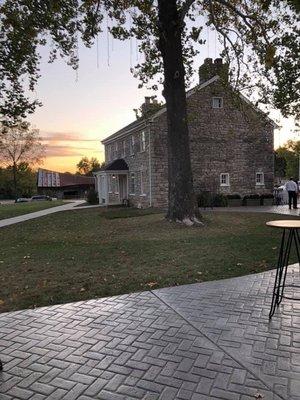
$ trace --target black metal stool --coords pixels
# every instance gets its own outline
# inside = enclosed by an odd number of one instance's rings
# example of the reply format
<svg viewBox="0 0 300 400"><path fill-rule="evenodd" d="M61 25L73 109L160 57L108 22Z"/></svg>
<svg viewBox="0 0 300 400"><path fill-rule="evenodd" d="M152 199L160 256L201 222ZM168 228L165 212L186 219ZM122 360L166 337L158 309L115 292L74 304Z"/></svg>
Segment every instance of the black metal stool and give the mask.
<svg viewBox="0 0 300 400"><path fill-rule="evenodd" d="M300 288L300 286L293 284L289 285L285 285L289 260L290 253L293 241L294 241L295 246L297 254L299 266L300 266L300 259L299 255L300 241L298 230L300 227L300 220L278 220L276 221L270 221L266 223L267 226L284 229L283 230L280 248L277 265L276 275L275 279L272 299L270 312L268 317L271 319L275 311L276 307L278 307L282 300L284 298L292 300L300 300L300 298L295 298L287 296L284 296L284 291L285 287L293 287Z"/></svg>

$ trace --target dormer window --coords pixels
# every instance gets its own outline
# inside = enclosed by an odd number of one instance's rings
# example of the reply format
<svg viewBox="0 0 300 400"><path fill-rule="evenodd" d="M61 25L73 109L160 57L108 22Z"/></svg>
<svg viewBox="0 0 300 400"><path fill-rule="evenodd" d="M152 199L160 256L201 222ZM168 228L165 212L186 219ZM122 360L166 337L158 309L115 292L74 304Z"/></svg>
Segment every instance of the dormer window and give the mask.
<svg viewBox="0 0 300 400"><path fill-rule="evenodd" d="M213 97L212 100L212 108L216 109L221 108L223 108L223 98L221 97Z"/></svg>

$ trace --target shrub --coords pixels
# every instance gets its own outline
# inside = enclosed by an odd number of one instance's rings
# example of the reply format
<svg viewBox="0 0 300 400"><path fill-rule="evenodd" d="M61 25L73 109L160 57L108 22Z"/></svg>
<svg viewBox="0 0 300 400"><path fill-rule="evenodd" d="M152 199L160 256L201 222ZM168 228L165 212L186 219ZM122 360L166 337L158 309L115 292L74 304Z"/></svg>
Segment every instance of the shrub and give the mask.
<svg viewBox="0 0 300 400"><path fill-rule="evenodd" d="M203 192L198 193L196 197L197 201L198 207L209 207L213 205L212 198L212 197L211 193L207 191L203 191Z"/></svg>
<svg viewBox="0 0 300 400"><path fill-rule="evenodd" d="M214 196L213 205L216 207L227 207L228 205L228 201L226 196L222 194L217 194Z"/></svg>
<svg viewBox="0 0 300 400"><path fill-rule="evenodd" d="M230 194L225 197L228 199L241 199L241 196L238 194Z"/></svg>
<svg viewBox="0 0 300 400"><path fill-rule="evenodd" d="M266 194L262 194L261 197L263 199L273 199L274 197L274 195L270 193L264 193Z"/></svg>
<svg viewBox="0 0 300 400"><path fill-rule="evenodd" d="M245 195L243 199L245 200L250 199L260 199L260 195L258 194L252 194L248 195Z"/></svg>
<svg viewBox="0 0 300 400"><path fill-rule="evenodd" d="M94 190L96 189L91 189L88 191L87 198L87 202L90 204L98 204L98 195L96 191Z"/></svg>
<svg viewBox="0 0 300 400"><path fill-rule="evenodd" d="M198 207L226 207L228 206L228 202L226 196L222 194L212 194L212 193L208 191L204 191L199 193L196 195Z"/></svg>
<svg viewBox="0 0 300 400"><path fill-rule="evenodd" d="M255 199L260 199L260 195L258 194L252 194L248 195L245 195L243 198L243 205L247 205L247 200L250 199L248 200Z"/></svg>

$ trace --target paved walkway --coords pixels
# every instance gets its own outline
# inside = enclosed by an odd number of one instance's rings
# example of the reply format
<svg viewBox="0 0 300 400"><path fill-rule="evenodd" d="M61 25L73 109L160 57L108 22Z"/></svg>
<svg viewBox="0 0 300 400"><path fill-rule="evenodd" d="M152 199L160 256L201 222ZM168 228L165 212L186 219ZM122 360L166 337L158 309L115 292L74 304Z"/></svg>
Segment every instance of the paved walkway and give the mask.
<svg viewBox="0 0 300 400"><path fill-rule="evenodd" d="M50 208L18 216L10 218L0 220L0 228L3 227L22 222L29 220L38 218L47 215L55 213L62 211L72 210L76 206L75 210L79 204L85 203L85 201L83 200L74 200L63 205Z"/></svg>
<svg viewBox="0 0 300 400"><path fill-rule="evenodd" d="M22 399L27 400L57 399L86 400L96 399L111 400L139 399L144 400L190 400L224 399L231 400L300 400L300 306L286 299L270 323L268 317L274 274L274 270L264 273L238 278L169 288L114 297L2 314L0 318L0 352L4 365L4 371L0 375L0 400ZM288 280L295 275L293 266L289 269Z"/></svg>
<svg viewBox="0 0 300 400"><path fill-rule="evenodd" d="M248 207L242 206L244 207L214 207L213 209L209 208L201 208L200 211L203 212L216 212L220 211L225 212L255 212L279 214L290 215L299 216L300 214L300 209L293 209L289 210L288 205L282 205L280 206L266 206Z"/></svg>

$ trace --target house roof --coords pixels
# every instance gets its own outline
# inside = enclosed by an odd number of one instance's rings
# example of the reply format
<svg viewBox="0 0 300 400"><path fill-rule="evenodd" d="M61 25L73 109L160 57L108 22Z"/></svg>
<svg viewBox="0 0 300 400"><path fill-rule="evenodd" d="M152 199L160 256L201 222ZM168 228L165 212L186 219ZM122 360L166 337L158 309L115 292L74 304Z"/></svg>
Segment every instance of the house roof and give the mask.
<svg viewBox="0 0 300 400"><path fill-rule="evenodd" d="M135 121L131 123L123 128L119 130L113 134L101 141L101 143L105 144L105 143L125 134L126 134L139 128L145 127L147 120L146 118L140 118Z"/></svg>
<svg viewBox="0 0 300 400"><path fill-rule="evenodd" d="M121 129L101 141L102 144L108 144L113 141L113 140L126 135L133 131L137 130L139 128L144 128L147 124L147 123L151 122L162 114L166 112L166 105L158 111L149 117L147 118L140 118ZM217 74L215 76L203 83L198 85L191 89L185 94L187 98L194 94L196 92L208 86L214 82L218 81L220 78ZM258 112L264 115L271 124L273 124L274 128L278 128L278 125L271 119L262 111L255 106L254 106L252 102L243 95L239 94L240 98L244 101L250 105Z"/></svg>

